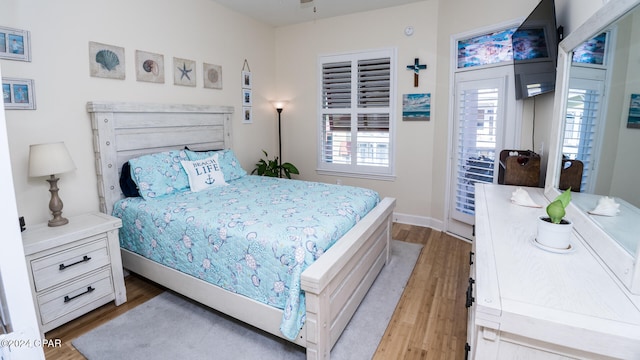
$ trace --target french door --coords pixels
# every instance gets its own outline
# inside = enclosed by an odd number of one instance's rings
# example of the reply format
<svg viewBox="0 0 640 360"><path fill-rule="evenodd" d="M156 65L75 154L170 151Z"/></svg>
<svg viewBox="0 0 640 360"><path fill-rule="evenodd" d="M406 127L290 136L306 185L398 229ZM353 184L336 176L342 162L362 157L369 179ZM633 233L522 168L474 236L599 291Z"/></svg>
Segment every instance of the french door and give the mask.
<svg viewBox="0 0 640 360"><path fill-rule="evenodd" d="M475 221L475 185L479 183L493 183L497 182L499 152L506 147L512 148L517 145L515 126L515 95L511 67L502 66L495 68L456 73L454 88L453 124L450 153L447 230L467 238L471 237L470 227Z"/></svg>
<svg viewBox="0 0 640 360"><path fill-rule="evenodd" d="M583 172L581 182L581 192L594 192L596 187L596 176L599 164L598 154L600 153L601 135L603 131L599 130L602 121L605 80L606 71L573 66L569 85L569 92L566 111L562 149L563 156L568 159L583 161Z"/></svg>

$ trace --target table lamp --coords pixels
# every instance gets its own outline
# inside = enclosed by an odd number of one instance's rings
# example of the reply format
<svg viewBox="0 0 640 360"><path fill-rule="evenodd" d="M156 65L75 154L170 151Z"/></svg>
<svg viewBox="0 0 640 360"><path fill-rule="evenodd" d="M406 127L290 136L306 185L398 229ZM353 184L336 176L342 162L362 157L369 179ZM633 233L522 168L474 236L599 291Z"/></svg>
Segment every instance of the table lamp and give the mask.
<svg viewBox="0 0 640 360"><path fill-rule="evenodd" d="M62 142L51 143L30 145L29 164L29 176L34 177L51 176L47 180L50 185L51 198L49 204L49 208L54 217L47 224L51 227L60 226L68 223L68 219L61 216L62 212L63 204L58 194L59 189L57 185L59 178L54 175L71 171L77 169L63 141Z"/></svg>

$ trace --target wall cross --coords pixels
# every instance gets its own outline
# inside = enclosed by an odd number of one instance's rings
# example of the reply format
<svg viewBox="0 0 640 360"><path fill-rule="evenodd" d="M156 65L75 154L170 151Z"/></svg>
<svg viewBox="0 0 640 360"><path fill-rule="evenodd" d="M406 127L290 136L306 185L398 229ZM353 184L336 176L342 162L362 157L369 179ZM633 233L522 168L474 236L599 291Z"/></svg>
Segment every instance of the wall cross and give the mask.
<svg viewBox="0 0 640 360"><path fill-rule="evenodd" d="M414 72L414 87L418 87L419 81L419 71L421 70L425 70L428 66L424 64L419 64L419 59L415 58L414 63L415 64L407 65L407 70L413 70Z"/></svg>

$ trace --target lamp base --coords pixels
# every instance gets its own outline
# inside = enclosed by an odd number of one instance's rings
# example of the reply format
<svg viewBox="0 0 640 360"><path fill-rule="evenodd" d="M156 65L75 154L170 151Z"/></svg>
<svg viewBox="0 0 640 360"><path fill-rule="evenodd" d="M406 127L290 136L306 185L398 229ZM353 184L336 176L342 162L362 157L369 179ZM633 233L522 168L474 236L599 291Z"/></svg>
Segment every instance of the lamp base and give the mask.
<svg viewBox="0 0 640 360"><path fill-rule="evenodd" d="M59 179L52 175L46 181L49 182L50 186L51 199L49 203L49 208L53 215L53 219L49 220L48 225L50 227L54 227L64 225L68 223L68 219L61 216L63 207L63 204L58 194L59 188L57 187L57 183Z"/></svg>
<svg viewBox="0 0 640 360"><path fill-rule="evenodd" d="M56 217L58 218L54 218L48 221L48 226L50 227L54 227L64 225L69 223L68 219L61 216Z"/></svg>

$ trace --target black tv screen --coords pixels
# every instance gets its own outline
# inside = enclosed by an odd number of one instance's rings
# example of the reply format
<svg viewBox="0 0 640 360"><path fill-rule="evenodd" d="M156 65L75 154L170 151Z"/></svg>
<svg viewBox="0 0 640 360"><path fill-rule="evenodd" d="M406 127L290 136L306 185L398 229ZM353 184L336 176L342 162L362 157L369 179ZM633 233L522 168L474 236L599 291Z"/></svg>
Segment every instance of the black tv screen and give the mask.
<svg viewBox="0 0 640 360"><path fill-rule="evenodd" d="M516 99L523 99L549 92L554 91L555 87L557 55L557 50L559 38L557 29L554 0L542 0L512 35L512 42L516 95Z"/></svg>

